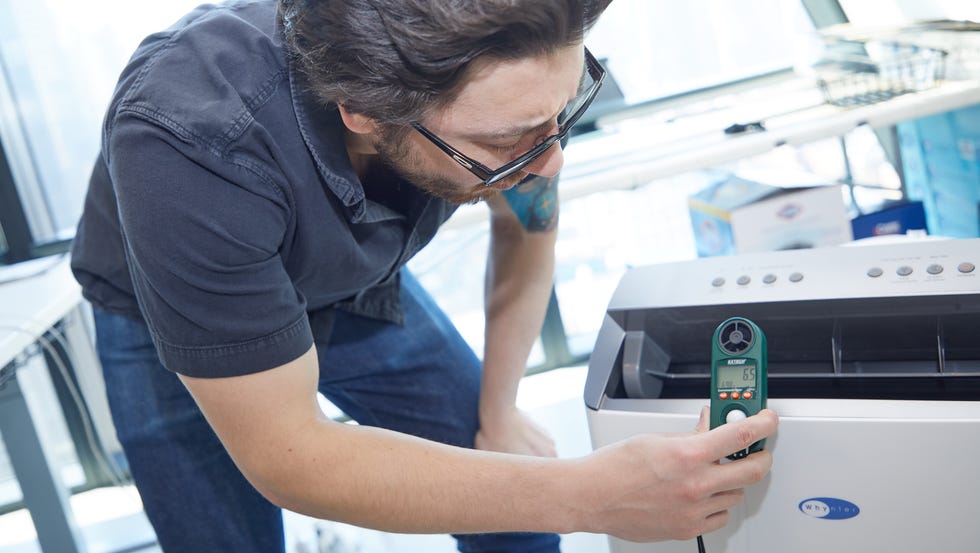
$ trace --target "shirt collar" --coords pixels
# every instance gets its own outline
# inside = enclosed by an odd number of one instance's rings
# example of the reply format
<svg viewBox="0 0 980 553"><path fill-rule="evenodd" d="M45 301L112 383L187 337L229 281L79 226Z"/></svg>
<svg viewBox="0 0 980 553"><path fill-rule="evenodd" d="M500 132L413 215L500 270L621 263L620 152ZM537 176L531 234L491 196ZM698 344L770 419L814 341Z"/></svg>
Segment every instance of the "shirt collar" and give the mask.
<svg viewBox="0 0 980 553"><path fill-rule="evenodd" d="M344 127L337 109L321 105L310 90L302 73L290 62L289 72L292 101L300 132L307 147L314 160L319 173L330 190L348 209L352 222L362 222L367 211L364 189L350 162L344 139Z"/></svg>
<svg viewBox="0 0 980 553"><path fill-rule="evenodd" d="M405 219L405 215L366 198L363 185L354 170L346 148L343 122L337 109L320 103L310 90L304 75L289 61L289 78L292 101L301 135L316 164L319 173L332 193L346 206L351 223L371 223L396 219ZM408 181L402 180L402 185L413 186ZM427 202L434 201L433 197L427 195Z"/></svg>

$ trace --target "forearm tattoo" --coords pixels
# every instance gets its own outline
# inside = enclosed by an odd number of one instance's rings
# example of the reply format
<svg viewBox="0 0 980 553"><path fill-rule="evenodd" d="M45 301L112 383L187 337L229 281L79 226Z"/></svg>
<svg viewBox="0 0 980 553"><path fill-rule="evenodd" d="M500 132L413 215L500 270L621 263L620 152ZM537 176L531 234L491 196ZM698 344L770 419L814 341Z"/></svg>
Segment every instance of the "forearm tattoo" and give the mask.
<svg viewBox="0 0 980 553"><path fill-rule="evenodd" d="M558 176L549 178L543 177L534 177L517 186L502 192L505 198L525 228L531 232L541 232L551 230L557 226L558 216L558 196L557 192Z"/></svg>

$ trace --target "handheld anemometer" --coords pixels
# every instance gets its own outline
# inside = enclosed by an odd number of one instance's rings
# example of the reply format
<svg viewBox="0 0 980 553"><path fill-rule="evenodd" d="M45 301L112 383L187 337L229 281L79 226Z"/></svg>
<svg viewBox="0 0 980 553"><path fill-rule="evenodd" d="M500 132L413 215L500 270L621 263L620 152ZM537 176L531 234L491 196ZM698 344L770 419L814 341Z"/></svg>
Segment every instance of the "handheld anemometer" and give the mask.
<svg viewBox="0 0 980 553"><path fill-rule="evenodd" d="M722 322L714 332L712 344L711 371L710 426L713 429L727 423L743 419L756 414L766 407L767 389L767 348L765 335L755 323L742 317L733 317ZM747 449L728 455L729 459L736 460L763 449L764 439L753 444Z"/></svg>

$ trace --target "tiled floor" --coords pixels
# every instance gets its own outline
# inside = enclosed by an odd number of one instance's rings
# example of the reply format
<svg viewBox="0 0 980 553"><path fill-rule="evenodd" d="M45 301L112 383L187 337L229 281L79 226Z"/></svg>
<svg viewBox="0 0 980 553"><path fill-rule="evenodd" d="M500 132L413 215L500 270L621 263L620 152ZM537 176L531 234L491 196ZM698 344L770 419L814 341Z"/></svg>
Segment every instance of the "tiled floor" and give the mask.
<svg viewBox="0 0 980 553"><path fill-rule="evenodd" d="M525 378L520 388L518 403L552 434L561 457L574 457L588 453L591 449L586 422L582 394L586 371L584 366L553 371ZM88 546L88 553L161 553L154 544L153 532L141 511L140 499L132 488L113 488L92 491L72 498L74 513ZM447 536L389 534L315 520L292 513L285 513L286 537L290 553L450 553L456 550L454 540ZM24 510L0 516L0 553L40 553L30 518ZM607 553L608 546L604 536L589 534L573 534L563 537L563 552L568 553Z"/></svg>

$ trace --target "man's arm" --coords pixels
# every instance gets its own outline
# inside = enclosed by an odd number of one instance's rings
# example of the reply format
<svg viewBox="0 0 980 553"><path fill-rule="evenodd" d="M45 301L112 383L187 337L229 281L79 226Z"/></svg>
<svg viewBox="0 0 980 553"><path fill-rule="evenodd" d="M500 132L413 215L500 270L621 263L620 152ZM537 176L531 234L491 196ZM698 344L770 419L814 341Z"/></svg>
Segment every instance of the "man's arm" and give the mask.
<svg viewBox="0 0 980 553"><path fill-rule="evenodd" d="M698 433L641 436L604 448L580 459L551 459L462 449L379 429L333 422L324 416L316 403L317 363L314 348L294 361L267 371L235 377L207 379L180 376L230 454L249 481L274 504L311 516L394 532L457 533L503 531L595 532L611 534L634 541L689 538L719 528L727 522L727 511L741 500L743 487L763 479L771 464L771 454L765 450L733 463L717 464L717 460L774 433L777 418L771 411L709 431L704 416Z"/></svg>
<svg viewBox="0 0 980 553"><path fill-rule="evenodd" d="M552 510L544 496L555 500L564 495L560 467L544 465L544 459L491 453L453 447L378 428L343 424L330 420L321 412L316 399L318 371L315 347L293 362L270 370L242 376L222 378L181 377L240 470L258 491L275 504L311 516L394 532L463 532L570 528L567 511Z"/></svg>
<svg viewBox="0 0 980 553"><path fill-rule="evenodd" d="M540 332L553 284L554 264L554 248L557 232L558 211L557 202L557 178L537 177L531 181L509 190L489 201L491 212L491 242L486 274L485 297L486 324L484 357L480 404L480 430L476 438L476 448L516 453L549 456L557 454L551 438L516 407L516 398L519 381L523 377L530 351Z"/></svg>

